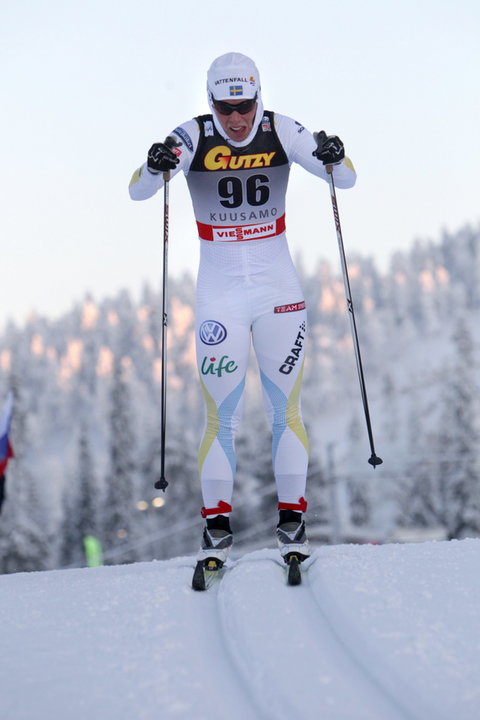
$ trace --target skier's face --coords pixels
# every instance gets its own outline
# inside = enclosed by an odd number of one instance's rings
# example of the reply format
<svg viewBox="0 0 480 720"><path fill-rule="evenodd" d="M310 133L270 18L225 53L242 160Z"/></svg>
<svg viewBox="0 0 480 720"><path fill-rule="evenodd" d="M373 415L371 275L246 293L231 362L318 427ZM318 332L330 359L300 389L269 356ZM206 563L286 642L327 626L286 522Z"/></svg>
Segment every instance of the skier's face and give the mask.
<svg viewBox="0 0 480 720"><path fill-rule="evenodd" d="M229 105L229 109L246 102L241 100L232 100L227 103L214 103L213 106L219 122L222 128L229 137L234 141L241 142L247 138L252 129L257 107L256 101L253 102L252 109L245 113L241 113L235 110L229 114L225 114L221 109L225 110L225 105ZM243 104L242 110L245 108Z"/></svg>

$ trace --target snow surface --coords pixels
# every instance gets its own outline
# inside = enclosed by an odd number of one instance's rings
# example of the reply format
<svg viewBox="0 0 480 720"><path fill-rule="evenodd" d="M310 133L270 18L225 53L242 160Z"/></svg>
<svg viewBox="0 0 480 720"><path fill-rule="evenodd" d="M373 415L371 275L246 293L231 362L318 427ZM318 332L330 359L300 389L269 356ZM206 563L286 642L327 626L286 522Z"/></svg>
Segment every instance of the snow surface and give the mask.
<svg viewBox="0 0 480 720"><path fill-rule="evenodd" d="M480 713L480 539L403 545L347 545L320 547L304 565L304 581L301 587L288 587L277 551L260 549L230 562L222 579L203 594L190 589L194 558L96 568L5 575L0 577L0 719L5 720L156 720L183 718L190 720L297 720L397 720L401 718L420 720L478 720Z"/></svg>

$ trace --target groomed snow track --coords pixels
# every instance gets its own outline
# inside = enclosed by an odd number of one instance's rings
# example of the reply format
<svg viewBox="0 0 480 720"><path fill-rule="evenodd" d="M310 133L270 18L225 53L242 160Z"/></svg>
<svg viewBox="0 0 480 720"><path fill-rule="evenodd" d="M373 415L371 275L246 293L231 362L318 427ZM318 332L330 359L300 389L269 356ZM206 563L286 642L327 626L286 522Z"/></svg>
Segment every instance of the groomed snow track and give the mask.
<svg viewBox="0 0 480 720"><path fill-rule="evenodd" d="M478 669L480 665L479 580L480 539L447 542L374 546L347 545L319 547L303 567L303 583L290 588L278 551L263 549L230 560L222 578L204 593L190 588L195 559L186 556L160 562L0 576L0 641L3 661L0 676L0 720L193 720L452 720L477 720L480 716Z"/></svg>
<svg viewBox="0 0 480 720"><path fill-rule="evenodd" d="M442 717L414 690L393 674L386 659L377 655L368 645L368 628L361 629L361 619L345 618L332 602L321 576L321 554L315 553L303 566L303 581L301 586L293 588L286 585L286 574L277 552L264 550L246 555L232 565L214 590L218 607L222 633L231 661L256 709L256 717L266 720L317 720L324 717L333 720L417 720Z"/></svg>

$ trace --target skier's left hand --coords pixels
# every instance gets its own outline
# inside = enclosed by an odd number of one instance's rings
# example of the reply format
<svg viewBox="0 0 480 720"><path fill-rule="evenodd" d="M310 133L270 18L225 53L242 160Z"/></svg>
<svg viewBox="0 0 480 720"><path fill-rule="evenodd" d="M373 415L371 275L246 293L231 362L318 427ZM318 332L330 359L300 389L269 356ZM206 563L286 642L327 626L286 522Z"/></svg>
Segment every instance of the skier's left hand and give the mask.
<svg viewBox="0 0 480 720"><path fill-rule="evenodd" d="M330 165L339 163L344 159L345 155L344 144L338 136L333 135L327 136L325 132L326 131L314 132L314 138L317 144L317 149L311 154L323 162L324 165Z"/></svg>

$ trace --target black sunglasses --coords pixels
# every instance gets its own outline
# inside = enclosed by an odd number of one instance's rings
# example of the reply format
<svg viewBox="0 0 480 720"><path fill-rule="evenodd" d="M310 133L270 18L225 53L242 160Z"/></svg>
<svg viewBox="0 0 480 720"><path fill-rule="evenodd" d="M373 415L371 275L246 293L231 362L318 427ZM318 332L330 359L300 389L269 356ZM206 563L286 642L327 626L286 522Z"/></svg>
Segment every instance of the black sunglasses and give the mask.
<svg viewBox="0 0 480 720"><path fill-rule="evenodd" d="M237 104L233 105L227 102L218 100L212 97L212 101L216 110L223 115L229 115L236 111L242 115L246 114L251 111L254 107L257 100L257 93L253 98L245 100Z"/></svg>

